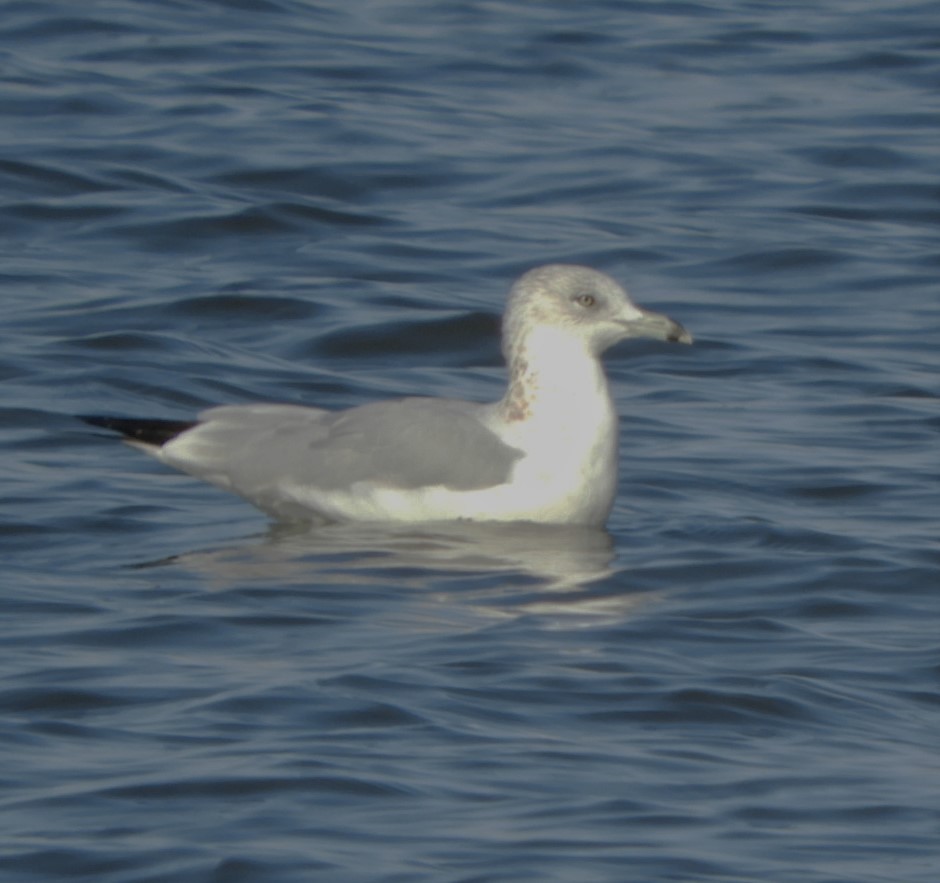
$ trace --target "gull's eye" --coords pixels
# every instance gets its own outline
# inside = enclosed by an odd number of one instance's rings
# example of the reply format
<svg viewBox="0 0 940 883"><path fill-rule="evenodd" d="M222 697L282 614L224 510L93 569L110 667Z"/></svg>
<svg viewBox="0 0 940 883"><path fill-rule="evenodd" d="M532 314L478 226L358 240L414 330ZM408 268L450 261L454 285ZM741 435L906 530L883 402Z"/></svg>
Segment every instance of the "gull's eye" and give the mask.
<svg viewBox="0 0 940 883"><path fill-rule="evenodd" d="M574 298L576 303L585 308L591 308L595 306L596 302L596 298L590 294L580 294Z"/></svg>

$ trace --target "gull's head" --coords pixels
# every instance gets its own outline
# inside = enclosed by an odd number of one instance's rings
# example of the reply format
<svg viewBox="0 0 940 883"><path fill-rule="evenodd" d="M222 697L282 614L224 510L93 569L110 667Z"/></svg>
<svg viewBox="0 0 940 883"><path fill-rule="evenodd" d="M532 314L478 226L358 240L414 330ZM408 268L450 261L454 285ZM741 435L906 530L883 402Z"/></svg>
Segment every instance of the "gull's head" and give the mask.
<svg viewBox="0 0 940 883"><path fill-rule="evenodd" d="M520 277L511 290L504 319L504 339L507 350L539 328L551 329L580 342L591 353L598 355L617 342L631 337L643 337L690 344L693 337L678 323L663 315L637 307L622 286L605 274L584 266L561 264L553 264L534 268Z"/></svg>

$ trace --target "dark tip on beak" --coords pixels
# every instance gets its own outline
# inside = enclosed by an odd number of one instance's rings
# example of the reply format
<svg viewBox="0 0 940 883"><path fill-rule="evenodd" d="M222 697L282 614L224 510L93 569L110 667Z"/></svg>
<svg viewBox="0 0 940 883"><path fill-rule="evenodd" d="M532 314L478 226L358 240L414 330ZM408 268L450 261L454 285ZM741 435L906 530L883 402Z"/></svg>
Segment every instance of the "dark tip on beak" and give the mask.
<svg viewBox="0 0 940 883"><path fill-rule="evenodd" d="M670 331L666 338L670 342L674 342L686 344L693 344L693 337L684 327L677 323L674 323L674 328L670 330Z"/></svg>

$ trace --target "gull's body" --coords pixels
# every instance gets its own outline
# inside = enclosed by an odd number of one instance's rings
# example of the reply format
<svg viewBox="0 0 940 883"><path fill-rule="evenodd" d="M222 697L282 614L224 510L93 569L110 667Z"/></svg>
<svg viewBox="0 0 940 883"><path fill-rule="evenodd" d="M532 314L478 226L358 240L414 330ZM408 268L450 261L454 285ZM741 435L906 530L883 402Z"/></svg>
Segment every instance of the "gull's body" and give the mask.
<svg viewBox="0 0 940 883"><path fill-rule="evenodd" d="M503 322L503 346L510 378L504 398L490 405L425 397L373 403L338 412L288 405L221 406L201 413L195 424L93 417L87 422L121 431L129 442L167 464L237 494L279 519L421 522L462 520L521 521L561 524L602 525L610 512L617 485L617 421L600 356L609 346L627 337L642 336L689 343L692 337L671 319L637 308L614 279L588 268L570 265L550 265L527 272L512 289Z"/></svg>

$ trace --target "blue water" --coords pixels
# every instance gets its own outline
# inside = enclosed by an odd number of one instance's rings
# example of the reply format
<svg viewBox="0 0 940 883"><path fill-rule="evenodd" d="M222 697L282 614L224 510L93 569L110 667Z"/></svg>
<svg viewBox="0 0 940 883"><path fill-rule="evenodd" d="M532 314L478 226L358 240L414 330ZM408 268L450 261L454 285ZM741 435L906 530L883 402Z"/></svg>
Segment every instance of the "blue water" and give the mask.
<svg viewBox="0 0 940 883"><path fill-rule="evenodd" d="M940 12L929 2L454 2L251 0L61 3L3 2L0 20L0 246L2 250L0 598L0 880L11 883L62 880L101 883L652 883L932 883L940 878L940 382ZM495 398L502 382L496 323L508 285L524 268L555 259L592 264L627 283L638 303L671 314L697 335L694 348L625 343L607 359L622 420L621 489L607 531L335 526L311 533L273 525L247 504L168 470L71 419L84 412L187 419L207 404L276 400L340 407L400 393Z"/></svg>

